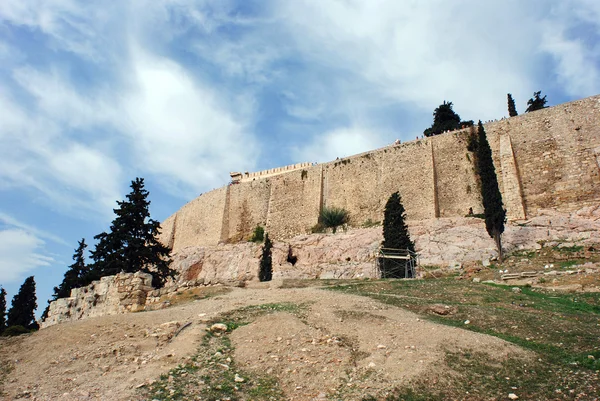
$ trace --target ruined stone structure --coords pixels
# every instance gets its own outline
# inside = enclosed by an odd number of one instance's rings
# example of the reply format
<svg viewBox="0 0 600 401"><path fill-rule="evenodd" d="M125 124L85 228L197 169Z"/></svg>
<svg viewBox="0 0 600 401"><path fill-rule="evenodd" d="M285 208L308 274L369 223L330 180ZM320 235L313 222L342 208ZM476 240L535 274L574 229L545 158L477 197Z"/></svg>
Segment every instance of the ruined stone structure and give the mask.
<svg viewBox="0 0 600 401"><path fill-rule="evenodd" d="M263 225L272 238L283 239L307 232L317 221L320 209L324 206L342 207L349 211L352 225L359 226L368 220L381 222L386 201L393 192L400 191L409 221L464 216L471 207L476 214L482 212L478 181L474 171L474 155L466 150L469 128L432 137L394 145L323 164L306 163L257 173L236 175L236 183L206 193L188 203L163 223L161 240L171 246L175 252L189 246L209 246L246 239L257 224ZM600 96L595 96L485 125L508 218L514 220L536 217L541 209L567 213L600 203Z"/></svg>
<svg viewBox="0 0 600 401"><path fill-rule="evenodd" d="M139 272L134 273L121 273L114 276L103 277L87 286L73 289L69 298L61 298L50 303L48 317L39 325L43 328L67 321L75 321L90 317L118 314L144 310L148 295L153 291L151 274Z"/></svg>

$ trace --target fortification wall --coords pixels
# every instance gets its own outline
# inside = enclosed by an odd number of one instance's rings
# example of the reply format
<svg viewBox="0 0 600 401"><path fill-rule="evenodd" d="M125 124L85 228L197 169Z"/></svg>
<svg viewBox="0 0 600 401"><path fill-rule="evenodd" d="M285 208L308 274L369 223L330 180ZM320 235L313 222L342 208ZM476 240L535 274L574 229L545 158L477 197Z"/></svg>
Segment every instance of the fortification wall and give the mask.
<svg viewBox="0 0 600 401"><path fill-rule="evenodd" d="M553 209L566 212L573 211L585 206L597 204L600 199L600 166L597 160L600 144L600 96L593 97L487 124L486 129L495 155L499 153L499 137L509 135L513 150L518 179L522 192L524 209L527 216L536 216L540 209ZM503 190L503 198L510 198L508 191Z"/></svg>
<svg viewBox="0 0 600 401"><path fill-rule="evenodd" d="M312 166L312 163L308 162L300 163L270 169L257 172L248 173L244 173L241 178L240 182L246 182L253 181L257 179L270 177L284 173L307 168Z"/></svg>
<svg viewBox="0 0 600 401"><path fill-rule="evenodd" d="M266 231L274 238L288 238L298 234L306 232L317 223L321 201L321 166L312 166L301 170L268 178L271 186L271 192L269 201Z"/></svg>
<svg viewBox="0 0 600 401"><path fill-rule="evenodd" d="M274 239L284 239L307 231L316 224L321 205L341 207L349 211L352 225L359 226L369 220L382 221L385 203L392 192L399 191L409 220L464 216L471 207L475 213L483 212L472 153L467 152L469 130L465 129L428 138L390 146L317 166L306 163L252 174L251 180L206 193L189 203L163 223L161 240L171 245L175 251L187 246L208 246L245 239L256 224L263 224ZM501 191L509 220L537 216L543 208L567 212L600 203L600 95L512 118L485 124Z"/></svg>
<svg viewBox="0 0 600 401"><path fill-rule="evenodd" d="M228 187L223 187L203 194L199 197L184 205L175 215L170 217L174 221L171 225L171 237L175 239L172 242L173 251L190 246L199 246L216 245L219 241L221 237L225 206ZM162 234L167 235L168 231Z"/></svg>
<svg viewBox="0 0 600 401"><path fill-rule="evenodd" d="M435 217L435 203L431 146L430 139L396 145L329 163L324 166L325 181L323 195L325 205L345 208L349 212L352 224L358 226L368 220L381 221L385 204L392 193L399 191L407 214L407 218L416 220Z"/></svg>
<svg viewBox="0 0 600 401"><path fill-rule="evenodd" d="M229 204L224 213L229 214L225 224L227 231L221 234L221 240L225 242L233 242L249 238L254 228L258 224L264 227L267 220L268 208L271 186L269 180L261 179L229 186Z"/></svg>
<svg viewBox="0 0 600 401"><path fill-rule="evenodd" d="M479 184L475 172L474 155L467 150L467 141L471 130L467 129L431 138L435 163L436 181L436 188L439 212L438 217L452 217L465 216L471 207L474 213L483 213Z"/></svg>

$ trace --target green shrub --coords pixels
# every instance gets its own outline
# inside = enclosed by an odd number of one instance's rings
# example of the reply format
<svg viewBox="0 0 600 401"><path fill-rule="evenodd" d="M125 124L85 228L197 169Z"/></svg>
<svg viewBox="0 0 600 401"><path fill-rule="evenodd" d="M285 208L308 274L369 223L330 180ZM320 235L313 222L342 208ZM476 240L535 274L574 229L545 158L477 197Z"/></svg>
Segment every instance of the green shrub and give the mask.
<svg viewBox="0 0 600 401"><path fill-rule="evenodd" d="M319 220L322 225L327 228L332 228L333 233L335 234L338 227L347 223L349 218L348 211L342 208L332 207L324 207L321 211Z"/></svg>
<svg viewBox="0 0 600 401"><path fill-rule="evenodd" d="M367 219L362 225L363 228L368 228L377 226L381 225L381 222L379 221L374 221L371 219Z"/></svg>
<svg viewBox="0 0 600 401"><path fill-rule="evenodd" d="M261 225L257 225L254 229L253 233L249 240L251 242L259 243L263 242L264 238L264 229Z"/></svg>
<svg viewBox="0 0 600 401"><path fill-rule="evenodd" d="M15 325L7 328L2 334L4 336L16 336L24 334L30 333L30 330L20 325Z"/></svg>

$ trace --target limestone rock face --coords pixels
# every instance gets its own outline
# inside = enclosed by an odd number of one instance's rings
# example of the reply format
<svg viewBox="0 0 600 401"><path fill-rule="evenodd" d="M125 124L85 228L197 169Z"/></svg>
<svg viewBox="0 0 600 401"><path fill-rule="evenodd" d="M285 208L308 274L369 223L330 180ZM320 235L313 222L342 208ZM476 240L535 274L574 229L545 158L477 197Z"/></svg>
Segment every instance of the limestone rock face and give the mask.
<svg viewBox="0 0 600 401"><path fill-rule="evenodd" d="M353 229L335 234L310 234L300 235L286 241L275 241L273 249L273 279L294 278L336 278L345 279L367 277L377 277L374 262L382 237L382 227ZM486 232L484 219L469 217L451 217L408 222L411 237L415 242L420 264L446 266L489 260L497 256L494 242ZM179 284L192 281L197 284L236 283L257 280L261 245L249 243L223 244L213 247L187 247L178 252L171 267L180 273L178 280ZM504 251L509 252L520 249L538 249L541 241L550 245L559 243L600 244L600 206L578 211L572 214L559 213L549 210L540 210L538 216L531 219L508 223L502 238Z"/></svg>
<svg viewBox="0 0 600 401"><path fill-rule="evenodd" d="M104 277L85 287L73 289L69 298L62 298L50 303L48 317L39 325L43 328L62 322L79 320L90 317L140 311L144 309L147 295L152 289L152 275L140 272L134 273L121 273L114 276Z"/></svg>

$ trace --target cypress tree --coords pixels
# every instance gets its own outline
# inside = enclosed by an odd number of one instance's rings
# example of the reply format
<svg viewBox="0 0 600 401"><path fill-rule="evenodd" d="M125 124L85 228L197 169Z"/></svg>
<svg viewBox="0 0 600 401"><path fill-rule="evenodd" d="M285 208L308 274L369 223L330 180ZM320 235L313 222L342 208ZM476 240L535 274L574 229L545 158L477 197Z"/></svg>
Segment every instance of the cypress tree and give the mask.
<svg viewBox="0 0 600 401"><path fill-rule="evenodd" d="M415 249L414 242L410 239L410 235L405 220L405 210L402 204L399 192L395 192L389 198L386 204L384 212L383 231L383 237L382 248L405 250L415 253ZM400 267L397 262L389 259L380 259L380 268L383 277L394 278L404 278L406 274L405 268Z"/></svg>
<svg viewBox="0 0 600 401"><path fill-rule="evenodd" d="M399 192L394 192L389 198L386 204L384 212L383 233L384 239L382 243L382 248L405 249L415 252L414 243L411 241L408 228L405 222L405 210L402 204Z"/></svg>
<svg viewBox="0 0 600 401"><path fill-rule="evenodd" d="M478 129L478 137L477 158L478 172L481 182L481 191L484 210L486 229L489 235L494 239L498 252L499 260L502 261L503 255L501 241L501 236L504 231L504 225L506 218L506 211L503 207L502 199L492 158L492 154L483 125L479 120Z"/></svg>
<svg viewBox="0 0 600 401"><path fill-rule="evenodd" d="M265 241L263 246L262 251L259 267L259 281L263 282L266 281L271 281L272 277L272 243L269 238L268 234L265 234Z"/></svg>
<svg viewBox="0 0 600 401"><path fill-rule="evenodd" d="M153 277L153 287L162 287L166 281L168 277L173 277L175 272L168 267L170 262L169 255L171 250L159 242L157 238L160 232L160 223L150 218L149 208L150 202L147 198L149 193L144 187L144 178L136 178L131 184L131 192L126 196L127 200L117 202L119 207L113 210L117 217L112 221L109 233L104 232L94 237L98 242L91 256L94 261L87 276L86 283L104 276L114 275L120 272L126 272L131 273L139 271L150 273Z"/></svg>
<svg viewBox="0 0 600 401"><path fill-rule="evenodd" d="M509 92L507 95L508 108L509 116L512 117L517 116L518 114L516 110L516 108L514 100L511 94Z"/></svg>
<svg viewBox="0 0 600 401"><path fill-rule="evenodd" d="M7 328L6 321L6 297L7 293L6 293L5 289L0 287L0 335Z"/></svg>
<svg viewBox="0 0 600 401"><path fill-rule="evenodd" d="M25 281L20 288L18 293L13 298L8 315L7 323L8 327L15 326L22 326L29 330L34 329L38 329L39 327L35 319L34 312L37 307L36 286L33 276L29 276Z"/></svg>

